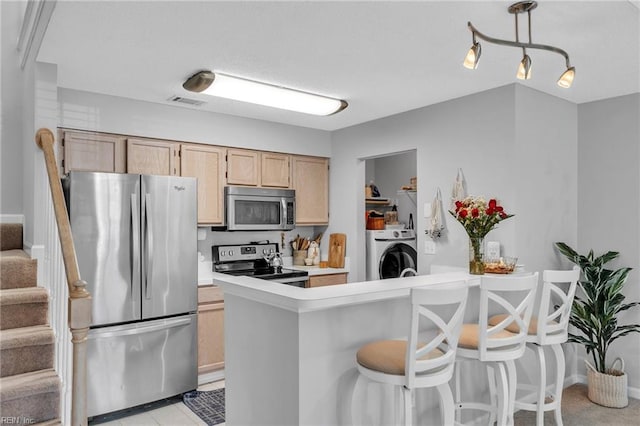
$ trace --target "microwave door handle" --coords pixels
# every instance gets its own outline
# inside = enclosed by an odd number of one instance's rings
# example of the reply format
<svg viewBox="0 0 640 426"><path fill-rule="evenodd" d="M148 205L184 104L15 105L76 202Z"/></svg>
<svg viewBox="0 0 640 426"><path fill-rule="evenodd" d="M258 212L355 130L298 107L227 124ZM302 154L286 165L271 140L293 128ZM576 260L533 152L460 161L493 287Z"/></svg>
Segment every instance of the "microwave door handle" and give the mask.
<svg viewBox="0 0 640 426"><path fill-rule="evenodd" d="M152 214L150 214L149 207L151 203L151 194L147 193L145 196L145 218L147 224L145 228L146 234L146 248L147 256L145 280L145 299L151 299L152 287L152 283L151 276L153 269L153 223Z"/></svg>
<svg viewBox="0 0 640 426"><path fill-rule="evenodd" d="M130 237L132 258L131 261L131 296L134 297L134 289L139 287L140 273L140 223L139 200L139 196L135 193L131 195L131 233Z"/></svg>
<svg viewBox="0 0 640 426"><path fill-rule="evenodd" d="M287 203L285 198L281 198L282 210L283 221L282 226L286 226L288 222L287 211Z"/></svg>

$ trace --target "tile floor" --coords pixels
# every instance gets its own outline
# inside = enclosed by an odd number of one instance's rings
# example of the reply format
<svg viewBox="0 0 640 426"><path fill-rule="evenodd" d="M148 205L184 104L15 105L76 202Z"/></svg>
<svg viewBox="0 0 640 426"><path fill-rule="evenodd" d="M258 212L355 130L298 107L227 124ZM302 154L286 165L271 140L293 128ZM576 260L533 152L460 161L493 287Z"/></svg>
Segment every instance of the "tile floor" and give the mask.
<svg viewBox="0 0 640 426"><path fill-rule="evenodd" d="M188 426L197 425L206 426L206 424L181 401L176 402L146 409L137 409L116 415L115 414L111 420L108 416L94 420L91 424L106 426L120 426L129 425L144 426L151 425L155 426L159 425L170 426ZM224 387L224 380L205 384L197 388L202 391L212 390ZM224 423L219 424L224 426Z"/></svg>

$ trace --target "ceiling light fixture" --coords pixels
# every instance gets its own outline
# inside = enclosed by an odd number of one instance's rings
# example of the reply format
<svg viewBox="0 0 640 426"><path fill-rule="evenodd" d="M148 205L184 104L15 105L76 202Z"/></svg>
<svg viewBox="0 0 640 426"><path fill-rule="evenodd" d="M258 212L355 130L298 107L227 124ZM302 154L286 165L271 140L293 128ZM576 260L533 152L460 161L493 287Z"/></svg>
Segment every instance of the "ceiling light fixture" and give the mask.
<svg viewBox="0 0 640 426"><path fill-rule="evenodd" d="M508 12L515 15L515 31L516 41L504 40L490 37L480 32L468 21L468 27L472 34L473 44L466 57L463 64L466 68L473 69L477 68L480 55L480 43L476 41L476 37L493 44L522 48L523 52L523 57L518 67L517 76L518 79L529 79L531 76L531 67L532 63L531 59L527 54L526 49L536 49L545 50L557 53L565 57L566 69L557 81L558 85L563 88L569 88L573 82L575 75L575 68L571 66L569 56L566 51L553 46L533 43L531 41L531 11L537 7L537 1L521 1L508 6ZM528 14L528 35L529 41L525 43L519 41L518 20L518 15L525 12Z"/></svg>
<svg viewBox="0 0 640 426"><path fill-rule="evenodd" d="M183 88L189 91L277 108L310 114L324 116L334 114L344 109L349 105L346 101L283 87L210 71L199 71L184 82Z"/></svg>

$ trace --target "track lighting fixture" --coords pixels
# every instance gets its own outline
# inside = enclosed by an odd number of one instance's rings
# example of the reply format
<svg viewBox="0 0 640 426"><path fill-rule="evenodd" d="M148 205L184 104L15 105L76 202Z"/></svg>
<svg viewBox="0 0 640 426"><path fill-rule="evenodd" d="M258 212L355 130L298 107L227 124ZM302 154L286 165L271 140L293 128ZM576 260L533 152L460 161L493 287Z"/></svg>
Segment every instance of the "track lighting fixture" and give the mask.
<svg viewBox="0 0 640 426"><path fill-rule="evenodd" d="M346 101L283 87L210 71L199 71L184 82L183 88L189 91L272 107L316 115L326 116L339 112L348 106Z"/></svg>
<svg viewBox="0 0 640 426"><path fill-rule="evenodd" d="M575 75L575 67L571 66L569 56L566 51L553 46L540 44L532 43L531 38L531 11L537 7L537 1L521 1L508 6L508 12L515 15L515 41L505 40L494 38L486 35L480 32L468 21L468 27L472 34L473 45L467 54L463 64L466 68L473 69L477 68L480 55L480 44L476 41L476 37L490 43L520 48L523 50L523 56L518 68L516 78L525 80L531 77L532 62L525 49L534 49L545 50L557 53L565 57L566 69L557 81L558 85L563 88L568 88L572 85ZM524 43L519 41L518 15L525 12L528 14L528 42Z"/></svg>

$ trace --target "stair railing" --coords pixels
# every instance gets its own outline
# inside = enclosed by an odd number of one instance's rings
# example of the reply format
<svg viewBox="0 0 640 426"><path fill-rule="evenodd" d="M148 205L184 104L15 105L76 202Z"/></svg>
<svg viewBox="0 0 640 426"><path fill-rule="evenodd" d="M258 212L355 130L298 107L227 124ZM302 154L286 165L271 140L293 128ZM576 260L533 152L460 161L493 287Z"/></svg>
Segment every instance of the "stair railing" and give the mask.
<svg viewBox="0 0 640 426"><path fill-rule="evenodd" d="M87 283L81 279L80 275L65 201L53 147L55 142L54 135L50 129L42 128L37 131L35 139L37 145L43 150L58 231L69 292L68 309L68 323L72 336L73 353L72 366L71 413L72 426L87 425L87 382L86 378L87 364L86 350L87 346L87 338L91 321L91 294L86 290Z"/></svg>

